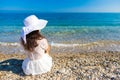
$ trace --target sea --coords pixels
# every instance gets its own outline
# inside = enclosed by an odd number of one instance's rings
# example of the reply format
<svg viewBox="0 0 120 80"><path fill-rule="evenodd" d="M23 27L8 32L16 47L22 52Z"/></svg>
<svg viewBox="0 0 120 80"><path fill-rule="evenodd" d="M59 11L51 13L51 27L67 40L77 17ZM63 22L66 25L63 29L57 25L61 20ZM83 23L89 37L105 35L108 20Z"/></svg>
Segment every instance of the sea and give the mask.
<svg viewBox="0 0 120 80"><path fill-rule="evenodd" d="M48 20L48 23L45 28L41 30L41 34L45 36L47 39L52 48L52 52L50 53L72 53L91 52L96 52L94 51L103 52L109 51L116 52L120 52L120 13L42 13L18 12L8 12L4 13L0 12L0 53L23 53L24 51L21 47L20 43L21 31L24 24L23 22L26 17L30 15L36 15L39 19L43 19Z"/></svg>

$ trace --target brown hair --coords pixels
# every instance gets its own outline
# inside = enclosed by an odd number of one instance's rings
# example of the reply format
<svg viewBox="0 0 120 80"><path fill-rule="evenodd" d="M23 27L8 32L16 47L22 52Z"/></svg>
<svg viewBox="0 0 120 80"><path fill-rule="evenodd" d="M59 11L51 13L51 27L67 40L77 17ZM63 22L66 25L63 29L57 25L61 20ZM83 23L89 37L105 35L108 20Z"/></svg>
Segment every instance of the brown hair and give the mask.
<svg viewBox="0 0 120 80"><path fill-rule="evenodd" d="M24 49L31 52L35 50L33 49L38 46L37 41L38 40L40 40L44 38L45 37L41 35L39 31L40 30L37 30L33 31L30 33L26 35L26 45L22 38L21 39L21 44L23 45Z"/></svg>

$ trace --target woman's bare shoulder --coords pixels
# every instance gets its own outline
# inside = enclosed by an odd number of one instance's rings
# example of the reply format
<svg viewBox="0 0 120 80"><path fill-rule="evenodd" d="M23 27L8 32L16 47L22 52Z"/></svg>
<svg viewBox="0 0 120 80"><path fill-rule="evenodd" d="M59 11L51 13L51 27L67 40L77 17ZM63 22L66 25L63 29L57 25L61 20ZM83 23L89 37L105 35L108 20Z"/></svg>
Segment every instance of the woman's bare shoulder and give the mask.
<svg viewBox="0 0 120 80"><path fill-rule="evenodd" d="M48 39L45 38L37 40L38 43L43 42L47 42L47 40Z"/></svg>

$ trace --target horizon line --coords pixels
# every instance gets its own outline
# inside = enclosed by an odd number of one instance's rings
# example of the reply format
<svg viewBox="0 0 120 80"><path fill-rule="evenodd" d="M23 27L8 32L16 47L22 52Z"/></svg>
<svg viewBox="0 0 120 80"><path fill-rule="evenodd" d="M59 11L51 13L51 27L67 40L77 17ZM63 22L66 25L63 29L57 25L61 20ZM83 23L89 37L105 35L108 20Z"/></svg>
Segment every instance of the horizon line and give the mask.
<svg viewBox="0 0 120 80"><path fill-rule="evenodd" d="M0 10L0 13L14 13L12 12L17 13L120 13L120 12L116 12L106 11L95 11L97 12L93 11L88 11L90 12L84 11L85 12L79 11L70 11L72 12L68 11L42 11L44 12L39 11L25 10Z"/></svg>

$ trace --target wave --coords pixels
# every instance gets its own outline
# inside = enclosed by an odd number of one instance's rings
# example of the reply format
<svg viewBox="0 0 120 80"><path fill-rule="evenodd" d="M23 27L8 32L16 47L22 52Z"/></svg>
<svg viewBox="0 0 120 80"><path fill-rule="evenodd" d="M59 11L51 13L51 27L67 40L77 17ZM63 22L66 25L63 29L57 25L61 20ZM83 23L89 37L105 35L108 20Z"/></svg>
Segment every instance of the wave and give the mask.
<svg viewBox="0 0 120 80"><path fill-rule="evenodd" d="M95 42L90 42L81 44L83 43L56 43L52 42L50 43L51 47L51 53L79 53L83 52L82 53L86 52L90 53L88 52L104 52L108 51L117 52L115 51L120 52L120 41L97 41ZM24 49L20 46L20 43L10 43L0 42L0 52L3 53L24 53Z"/></svg>
<svg viewBox="0 0 120 80"><path fill-rule="evenodd" d="M114 51L112 52L116 51L120 52L120 41L95 41L97 42L92 42L81 44L68 44L54 43L50 44L54 47L58 47L57 48L62 50L63 49L69 49L68 51L70 51L70 49L75 49L74 50L74 51L77 50L80 52L95 52L96 51L101 52L110 51Z"/></svg>
<svg viewBox="0 0 120 80"><path fill-rule="evenodd" d="M20 43L14 42L16 43L12 43L4 42L0 42L0 45L3 46L20 46Z"/></svg>
<svg viewBox="0 0 120 80"><path fill-rule="evenodd" d="M86 43L81 44L83 43L79 44L81 43L76 44L72 43L68 44L70 43L57 43L51 42L51 46L60 47L69 47L82 46L93 46L97 45L102 46L111 45L112 46L116 44L116 45L120 45L120 41L98 41L94 42L90 42Z"/></svg>
<svg viewBox="0 0 120 80"><path fill-rule="evenodd" d="M94 42L82 43L84 44L80 43L73 43L75 42L71 43L59 43L51 42L50 45L56 47L77 47L77 46L81 47L85 47L89 46L87 47L92 46L109 46L107 45L112 46L119 45L120 47L120 41L108 41L110 40L106 41L104 40L102 41L98 41ZM0 42L0 45L3 46L20 46L20 43L16 42L11 43L9 42Z"/></svg>
<svg viewBox="0 0 120 80"><path fill-rule="evenodd" d="M51 46L58 47L73 47L81 45L79 44L69 44L57 43L52 43L54 42L50 43ZM20 46L20 43L15 42L15 43L4 42L0 42L0 45L3 46Z"/></svg>
<svg viewBox="0 0 120 80"><path fill-rule="evenodd" d="M79 44L69 44L57 43L53 43L53 42L49 45L56 47L72 47L79 46Z"/></svg>

